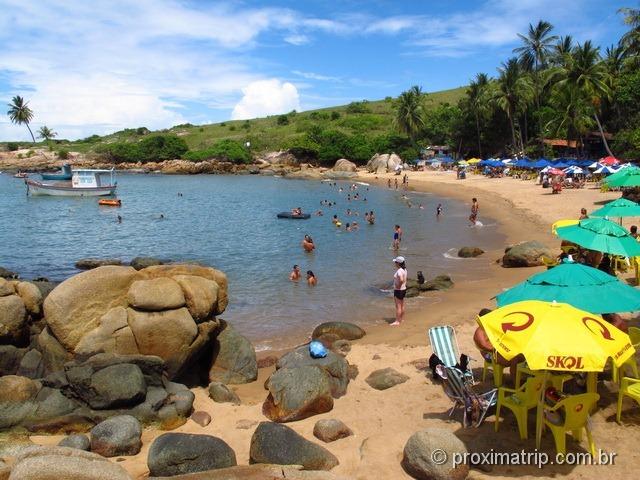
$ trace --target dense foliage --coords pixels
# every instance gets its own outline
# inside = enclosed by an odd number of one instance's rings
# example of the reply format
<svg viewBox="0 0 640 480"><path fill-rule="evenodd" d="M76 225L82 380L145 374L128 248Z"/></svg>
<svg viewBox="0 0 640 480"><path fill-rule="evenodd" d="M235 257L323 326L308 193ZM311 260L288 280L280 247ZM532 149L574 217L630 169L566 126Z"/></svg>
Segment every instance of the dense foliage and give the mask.
<svg viewBox="0 0 640 480"><path fill-rule="evenodd" d="M252 159L249 150L243 145L235 140L225 139L217 142L212 146L206 149L189 151L183 155L184 159L196 162L213 159L228 161L238 164L247 163L251 163Z"/></svg>
<svg viewBox="0 0 640 480"><path fill-rule="evenodd" d="M149 136L138 142L119 142L101 145L97 149L98 152L104 155L106 159L114 163L132 162L133 163L140 162L144 163L148 162L169 160L179 158L188 150L188 146L184 140L174 135L167 134Z"/></svg>

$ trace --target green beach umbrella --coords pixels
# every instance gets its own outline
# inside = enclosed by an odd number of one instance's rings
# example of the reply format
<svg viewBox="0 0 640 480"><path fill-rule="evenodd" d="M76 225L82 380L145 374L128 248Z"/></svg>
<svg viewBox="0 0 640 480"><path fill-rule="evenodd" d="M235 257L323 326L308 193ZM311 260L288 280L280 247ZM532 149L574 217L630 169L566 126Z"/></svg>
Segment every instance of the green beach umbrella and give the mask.
<svg viewBox="0 0 640 480"><path fill-rule="evenodd" d="M627 187L635 187L640 186L640 168L633 166L631 167L623 168L611 175L607 177L604 181L605 184L610 187L622 188Z"/></svg>
<svg viewBox="0 0 640 480"><path fill-rule="evenodd" d="M620 197L619 199L609 202L601 208L590 213L589 217L640 217L640 205L632 201Z"/></svg>
<svg viewBox="0 0 640 480"><path fill-rule="evenodd" d="M584 248L605 253L630 257L640 256L640 242L636 241L622 226L608 220L600 218L591 218L582 220L578 224L557 228L556 235L560 238L576 244Z"/></svg>
<svg viewBox="0 0 640 480"><path fill-rule="evenodd" d="M640 291L619 280L615 277L597 269L574 262L566 262L533 276L496 296L496 302L499 307L526 300L538 300L552 302L567 303L577 308L593 313L609 313L628 312L640 310Z"/></svg>

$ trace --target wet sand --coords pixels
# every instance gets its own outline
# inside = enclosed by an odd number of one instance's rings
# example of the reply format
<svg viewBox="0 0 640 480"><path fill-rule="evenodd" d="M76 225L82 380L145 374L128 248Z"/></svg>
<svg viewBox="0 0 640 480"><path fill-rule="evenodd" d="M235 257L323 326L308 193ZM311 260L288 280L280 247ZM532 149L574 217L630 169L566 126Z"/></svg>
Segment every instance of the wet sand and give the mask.
<svg viewBox="0 0 640 480"><path fill-rule="evenodd" d="M461 351L479 359L472 341L476 313L483 307L495 308L494 295L537 272L540 268L504 269L495 262L504 253L500 248L469 261L486 263L486 272L481 280L470 279L457 283L451 291L431 293L428 303L414 298L407 303L407 321L400 327L379 326L370 328L363 340L355 342L346 359L359 368L359 375L349 386L347 395L337 400L332 412L287 424L306 438L322 443L312 436L313 427L318 419L335 418L342 420L355 432L354 436L323 445L341 460L334 472L356 479L410 479L400 466L404 444L411 434L427 427L444 428L456 433L465 443L470 452L505 452L534 451L535 441L532 432L526 441L519 440L513 414L506 412L499 434L494 432L494 417L489 417L480 428L463 430L460 424L460 412L449 421L447 414L451 404L439 385L433 384L424 364L431 353L427 338L427 330L431 325L446 324L455 326ZM469 201L475 195L480 201L480 221L485 214L497 219L509 243L536 239L553 246L559 245L550 232L550 223L561 218L575 218L582 206L591 210L603 202L618 197L619 193L601 194L598 189L566 190L560 195L552 195L532 183L509 179L492 179L471 175L466 180L457 181L453 172L409 172L410 189L436 193ZM489 472L472 469L469 479L508 478L565 478L598 479L602 477L635 478L636 446L640 440L640 410L627 399L623 406L623 427L614 423L617 386L609 381L599 384L600 408L592 419L596 448L617 454L614 466L548 466L540 470L535 466L493 466ZM214 420L204 429L190 420L174 431L215 435L225 440L235 450L239 464L247 464L251 436L258 422L266 420L261 413L261 403L267 396L262 384L274 368L261 369L259 379L252 384L231 387L240 395L242 405L217 404L210 400L202 387L194 389L196 396L195 409L208 411ZM372 390L364 380L373 370L391 367L409 376L408 382L384 391ZM147 477L146 458L151 441L162 432L149 428L144 431L142 452L119 463L136 478ZM361 179L366 182L384 184L394 176L362 174ZM549 432L543 437L542 450L552 455L556 452ZM56 444L60 436L45 437L31 437L37 443ZM567 440L568 451L584 451L584 446ZM480 378L482 363L472 362L476 378ZM393 317L393 303L389 299L388 318ZM478 387L481 392L491 386L485 384ZM532 414L529 431L534 432ZM263 352L262 357L275 352Z"/></svg>

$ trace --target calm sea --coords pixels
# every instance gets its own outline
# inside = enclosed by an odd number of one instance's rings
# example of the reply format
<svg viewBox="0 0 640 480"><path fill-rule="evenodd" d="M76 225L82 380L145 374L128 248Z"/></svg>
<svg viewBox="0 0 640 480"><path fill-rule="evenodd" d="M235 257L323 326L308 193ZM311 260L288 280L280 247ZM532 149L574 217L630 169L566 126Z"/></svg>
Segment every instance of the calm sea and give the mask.
<svg viewBox="0 0 640 480"><path fill-rule="evenodd" d="M223 317L252 339L258 348L279 348L306 337L314 325L328 320L349 320L365 324L380 323L393 316L393 301L377 287L391 279L394 271L391 246L394 224L400 224L404 231L401 255L406 256L410 277L421 269L427 278L443 273L451 273L455 281L482 273L490 259L459 260L454 257L457 248L465 245L478 246L484 249L502 247L504 238L497 232L495 221L481 217L483 228L469 228L467 218L470 205L429 194L406 193L413 207L409 208L402 192L358 185L359 200L347 201L350 183L340 181L336 187L324 182L253 176L176 176L119 174L118 179L122 208L98 207L96 198L27 197L24 181L0 174L0 266L19 272L24 279L43 276L60 281L76 273L73 262L84 257L107 257L128 260L136 256L152 256L179 261L199 261L225 271L230 280L230 305ZM288 275L293 265L298 263L303 271L312 270L318 278L318 287L310 288L303 280L298 284L288 281ZM313 216L308 220L279 220L275 214L298 206L308 213L323 210L324 216ZM359 231L347 232L332 225L331 218L336 213L344 223L355 220L361 225ZM312 236L318 249L312 254L305 254L299 244L306 233ZM362 216L371 209L376 213L376 225L368 225ZM443 203L444 215L438 220L435 214L437 203ZM322 200L337 202L335 207L320 206ZM428 308L428 300L420 299L417 308ZM360 213L359 217L346 215L347 208ZM122 223L117 223L117 214L122 216Z"/></svg>

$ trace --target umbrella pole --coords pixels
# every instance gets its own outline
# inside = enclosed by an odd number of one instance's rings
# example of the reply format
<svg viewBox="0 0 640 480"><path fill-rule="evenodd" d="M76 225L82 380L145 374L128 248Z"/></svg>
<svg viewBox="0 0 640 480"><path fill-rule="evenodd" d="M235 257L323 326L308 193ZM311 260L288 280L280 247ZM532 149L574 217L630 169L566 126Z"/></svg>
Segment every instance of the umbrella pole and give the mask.
<svg viewBox="0 0 640 480"><path fill-rule="evenodd" d="M540 450L542 432L543 428L543 420L544 400L546 388L547 378L548 373L549 372L545 371L543 382L543 386L539 399L536 414L536 449Z"/></svg>

